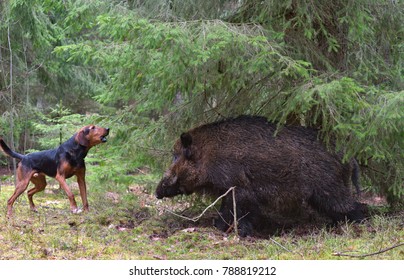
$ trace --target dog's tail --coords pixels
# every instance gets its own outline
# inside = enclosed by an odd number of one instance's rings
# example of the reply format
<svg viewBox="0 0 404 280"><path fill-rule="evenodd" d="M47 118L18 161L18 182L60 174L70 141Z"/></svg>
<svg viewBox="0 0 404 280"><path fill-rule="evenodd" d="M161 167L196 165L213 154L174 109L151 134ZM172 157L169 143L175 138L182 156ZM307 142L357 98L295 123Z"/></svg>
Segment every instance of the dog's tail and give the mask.
<svg viewBox="0 0 404 280"><path fill-rule="evenodd" d="M0 138L0 145L4 153L10 156L11 157L21 160L24 158L24 155L17 153L11 150L6 144L3 140L4 139Z"/></svg>

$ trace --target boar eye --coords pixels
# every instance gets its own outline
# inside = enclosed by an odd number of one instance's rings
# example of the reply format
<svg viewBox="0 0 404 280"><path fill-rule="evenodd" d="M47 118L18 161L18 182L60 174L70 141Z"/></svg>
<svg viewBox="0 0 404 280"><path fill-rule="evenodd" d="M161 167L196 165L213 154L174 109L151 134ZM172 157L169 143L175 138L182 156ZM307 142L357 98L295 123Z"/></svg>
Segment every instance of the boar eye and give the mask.
<svg viewBox="0 0 404 280"><path fill-rule="evenodd" d="M173 154L173 162L176 162L178 160L179 156L178 154Z"/></svg>

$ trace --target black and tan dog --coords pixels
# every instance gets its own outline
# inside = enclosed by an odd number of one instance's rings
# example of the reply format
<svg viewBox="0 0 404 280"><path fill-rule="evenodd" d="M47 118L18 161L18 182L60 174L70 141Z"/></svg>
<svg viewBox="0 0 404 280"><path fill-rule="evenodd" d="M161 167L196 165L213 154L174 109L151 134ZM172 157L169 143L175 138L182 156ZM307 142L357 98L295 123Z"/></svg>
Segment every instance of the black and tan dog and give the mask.
<svg viewBox="0 0 404 280"><path fill-rule="evenodd" d="M85 164L84 160L90 148L94 146L107 141L106 137L109 133L109 129L91 125L82 128L68 140L55 149L36 152L24 155L12 151L0 137L0 145L5 154L20 160L17 170L17 183L15 191L8 201L7 206L7 217L12 216L12 208L15 201L27 188L30 180L35 186L28 191L28 196L30 207L33 211L36 211L35 205L32 198L35 193L43 191L46 186L46 182L45 175L55 178L66 193L70 202L70 208L73 213L79 212L74 196L66 183L66 179L76 175L84 210L88 211L88 206L85 176Z"/></svg>

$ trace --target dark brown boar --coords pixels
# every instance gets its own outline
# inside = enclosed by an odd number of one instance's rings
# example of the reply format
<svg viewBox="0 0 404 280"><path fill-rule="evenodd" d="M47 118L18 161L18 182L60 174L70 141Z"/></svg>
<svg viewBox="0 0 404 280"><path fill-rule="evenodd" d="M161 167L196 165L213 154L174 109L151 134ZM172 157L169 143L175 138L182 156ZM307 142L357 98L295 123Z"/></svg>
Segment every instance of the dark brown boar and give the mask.
<svg viewBox="0 0 404 280"><path fill-rule="evenodd" d="M345 219L356 221L363 219L362 206L354 200L351 190L351 180L357 181L357 162L342 163L342 155L330 153L318 138L318 131L310 128L300 127L283 127L275 137L276 125L261 117L243 116L237 118L220 121L200 126L182 134L174 145L173 162L159 183L156 192L157 198L171 197L182 194L203 193L217 197L223 194L230 188L235 186L237 217L242 217L238 223L240 236L251 235L254 229L264 224L277 223L276 219L301 211L303 205L308 205L317 211L326 215L335 223ZM233 200L230 194L222 199L219 216L214 225L225 232L233 222Z"/></svg>

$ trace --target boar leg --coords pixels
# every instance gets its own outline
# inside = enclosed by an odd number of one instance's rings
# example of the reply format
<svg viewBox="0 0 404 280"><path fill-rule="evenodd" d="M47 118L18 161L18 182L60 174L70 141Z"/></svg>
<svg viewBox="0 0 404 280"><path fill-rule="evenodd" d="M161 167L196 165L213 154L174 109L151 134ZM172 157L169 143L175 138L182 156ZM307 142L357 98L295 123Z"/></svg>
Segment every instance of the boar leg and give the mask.
<svg viewBox="0 0 404 280"><path fill-rule="evenodd" d="M233 229L234 225L233 204L232 197L228 196L222 199L221 207L219 211L219 217L215 220L214 225L215 227L224 232L229 232ZM243 209L237 205L236 212L237 210L238 230L238 234L242 237L248 236L252 234L253 227L248 217L248 211L243 211Z"/></svg>
<svg viewBox="0 0 404 280"><path fill-rule="evenodd" d="M215 219L214 224L215 227L224 232L226 232L230 230L232 226L233 222L233 216L231 211L232 207L232 202L230 205L227 197L223 197L221 202L221 206L219 212L218 211L219 216Z"/></svg>
<svg viewBox="0 0 404 280"><path fill-rule="evenodd" d="M360 222L365 218L367 213L367 209L366 205L358 202L354 202L354 206L353 210L349 211L346 215L347 219L353 222Z"/></svg>
<svg viewBox="0 0 404 280"><path fill-rule="evenodd" d="M312 195L308 202L315 209L321 213L325 213L329 218L331 218L334 225L338 224L339 222L347 220L352 222L356 222L360 221L364 218L364 214L365 210L362 204L355 202L350 198L345 198L341 197L337 200L324 199L327 196L317 195Z"/></svg>

